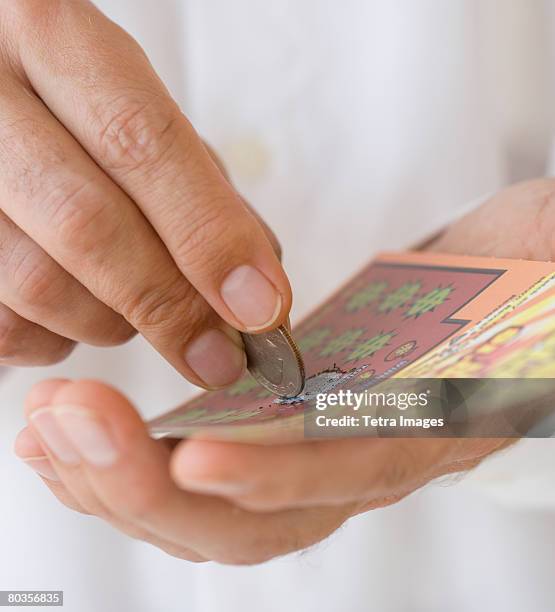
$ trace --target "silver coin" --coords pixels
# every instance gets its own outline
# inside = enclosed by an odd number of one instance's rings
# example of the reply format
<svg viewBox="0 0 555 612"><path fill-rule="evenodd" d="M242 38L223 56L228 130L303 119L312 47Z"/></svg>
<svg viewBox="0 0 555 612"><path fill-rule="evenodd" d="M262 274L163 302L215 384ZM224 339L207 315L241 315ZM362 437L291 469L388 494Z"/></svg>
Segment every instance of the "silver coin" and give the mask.
<svg viewBox="0 0 555 612"><path fill-rule="evenodd" d="M272 331L258 334L242 334L247 360L247 367L252 376L265 388L282 397L294 397L300 394L303 389L305 381L304 365L301 354L290 333L284 325Z"/></svg>

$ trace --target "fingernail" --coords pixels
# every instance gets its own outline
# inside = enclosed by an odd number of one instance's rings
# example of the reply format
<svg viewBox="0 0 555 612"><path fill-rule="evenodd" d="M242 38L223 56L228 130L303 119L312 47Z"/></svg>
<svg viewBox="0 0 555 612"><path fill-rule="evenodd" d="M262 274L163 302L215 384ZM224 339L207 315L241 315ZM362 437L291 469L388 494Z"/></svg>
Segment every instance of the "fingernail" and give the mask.
<svg viewBox="0 0 555 612"><path fill-rule="evenodd" d="M53 410L56 420L64 434L85 461L97 467L108 467L114 464L118 458L118 451L104 423L86 408L74 406L54 406Z"/></svg>
<svg viewBox="0 0 555 612"><path fill-rule="evenodd" d="M247 493L250 488L244 483L221 481L216 481L196 480L189 477L181 478L177 484L181 488L200 493L216 495L229 496L241 495Z"/></svg>
<svg viewBox="0 0 555 612"><path fill-rule="evenodd" d="M234 315L245 327L249 331L256 331L272 324L280 314L282 303L281 296L271 282L260 272L254 267L247 265L243 265L234 269L225 279L221 287L222 298Z"/></svg>
<svg viewBox="0 0 555 612"><path fill-rule="evenodd" d="M24 459L24 462L34 471L41 476L49 480L54 481L61 481L51 464L47 457L31 457Z"/></svg>
<svg viewBox="0 0 555 612"><path fill-rule="evenodd" d="M208 387L223 387L237 380L243 372L246 364L246 357L243 349L236 345L226 333L218 329L213 329L204 332L194 340L186 347L185 358L189 366Z"/></svg>
<svg viewBox="0 0 555 612"><path fill-rule="evenodd" d="M40 408L32 413L29 417L33 427L40 437L43 442L57 459L64 463L71 465L75 465L79 463L80 459L78 453L64 434L54 416L51 408Z"/></svg>

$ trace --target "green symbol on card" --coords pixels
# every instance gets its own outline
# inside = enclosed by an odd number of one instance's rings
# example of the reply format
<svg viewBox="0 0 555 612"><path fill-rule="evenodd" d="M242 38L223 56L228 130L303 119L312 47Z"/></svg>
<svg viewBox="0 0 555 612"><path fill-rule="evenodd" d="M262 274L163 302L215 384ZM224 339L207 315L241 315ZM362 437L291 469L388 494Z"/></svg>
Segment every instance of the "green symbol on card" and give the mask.
<svg viewBox="0 0 555 612"><path fill-rule="evenodd" d="M385 313L390 312L406 305L411 301L421 288L421 282L407 282L395 290L384 297L378 308L378 312Z"/></svg>
<svg viewBox="0 0 555 612"><path fill-rule="evenodd" d="M324 349L320 352L320 356L324 357L328 357L348 349L354 344L364 331L363 329L353 329L345 332L339 336L330 340Z"/></svg>
<svg viewBox="0 0 555 612"><path fill-rule="evenodd" d="M390 342L395 335L394 332L382 332L374 336L359 343L355 349L350 354L347 359L349 361L353 361L363 359L370 357L383 348L389 345Z"/></svg>
<svg viewBox="0 0 555 612"><path fill-rule="evenodd" d="M387 287L387 282L374 282L368 285L363 289L353 294L347 303L346 308L348 312L356 312L366 307L380 298Z"/></svg>
<svg viewBox="0 0 555 612"><path fill-rule="evenodd" d="M312 331L303 337L298 341L298 346L302 352L307 352L319 346L331 333L330 329L324 328L316 329Z"/></svg>
<svg viewBox="0 0 555 612"><path fill-rule="evenodd" d="M416 318L428 312L433 311L436 307L441 306L444 302L448 300L450 295L455 288L450 285L446 287L438 287L430 291L416 300L414 303L405 314L405 318L415 317Z"/></svg>

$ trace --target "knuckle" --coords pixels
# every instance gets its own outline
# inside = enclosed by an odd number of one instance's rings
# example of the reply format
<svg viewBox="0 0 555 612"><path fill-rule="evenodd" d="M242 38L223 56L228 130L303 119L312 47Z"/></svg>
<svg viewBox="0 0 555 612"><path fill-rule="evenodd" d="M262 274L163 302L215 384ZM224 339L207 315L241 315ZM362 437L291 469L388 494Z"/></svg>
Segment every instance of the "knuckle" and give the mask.
<svg viewBox="0 0 555 612"><path fill-rule="evenodd" d="M183 278L177 278L163 286L150 286L124 295L116 299L116 308L134 328L143 331L150 331L160 334L165 332L174 333L176 324L182 325L181 313L188 312L189 329L191 329L201 317L200 306L203 301L199 294Z"/></svg>
<svg viewBox="0 0 555 612"><path fill-rule="evenodd" d="M96 190L93 181L86 181L73 186L66 185L52 189L42 203L48 215L49 221L54 230L58 242L61 247L76 256L86 255L90 257L91 253L101 251L99 247L112 245L126 221L126 214L110 215L110 197L102 197Z"/></svg>
<svg viewBox="0 0 555 612"><path fill-rule="evenodd" d="M112 170L130 170L158 165L164 158L175 142L180 113L176 107L153 96L147 96L147 101L135 99L132 94L123 94L102 107L113 109L109 115L101 111L95 122L95 127L97 146L103 165Z"/></svg>
<svg viewBox="0 0 555 612"><path fill-rule="evenodd" d="M191 213L183 218L175 245L175 256L178 263L186 267L188 271L200 275L219 270L228 269L232 264L230 256L243 261L252 238L243 226L231 217L227 198L221 197L192 207Z"/></svg>
<svg viewBox="0 0 555 612"><path fill-rule="evenodd" d="M12 256L12 262L10 268L10 273L19 301L35 307L43 307L49 305L54 298L61 293L62 288L58 285L54 262L48 258L31 250L21 253L16 250Z"/></svg>

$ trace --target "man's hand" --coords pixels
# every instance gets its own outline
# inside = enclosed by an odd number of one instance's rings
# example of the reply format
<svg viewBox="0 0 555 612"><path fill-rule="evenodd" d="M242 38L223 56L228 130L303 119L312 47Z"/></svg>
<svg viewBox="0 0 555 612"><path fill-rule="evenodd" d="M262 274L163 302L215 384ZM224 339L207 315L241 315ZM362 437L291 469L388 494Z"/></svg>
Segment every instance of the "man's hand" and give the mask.
<svg viewBox="0 0 555 612"><path fill-rule="evenodd" d="M183 375L203 387L213 388L228 385L241 375L245 360L239 332L269 329L287 320L291 299L289 284L264 227L230 185L195 132L160 81L137 42L85 0L0 0L0 65L2 88L0 95L0 363L18 365L48 364L65 357L75 341L108 346L125 341L137 330Z"/></svg>
<svg viewBox="0 0 555 612"><path fill-rule="evenodd" d="M511 442L503 439L345 439L270 446L191 440L175 443L151 440L138 414L122 395L99 383L87 381L73 382L57 380L42 383L31 390L26 407L29 423L16 442L16 453L35 469L58 498L70 508L98 515L131 536L144 539L177 556L197 561L211 559L227 563L254 563L309 546L327 536L352 515L396 502L439 475L471 468L489 454ZM555 181L542 179L509 188L445 231L428 248L446 252L537 259L554 259Z"/></svg>

